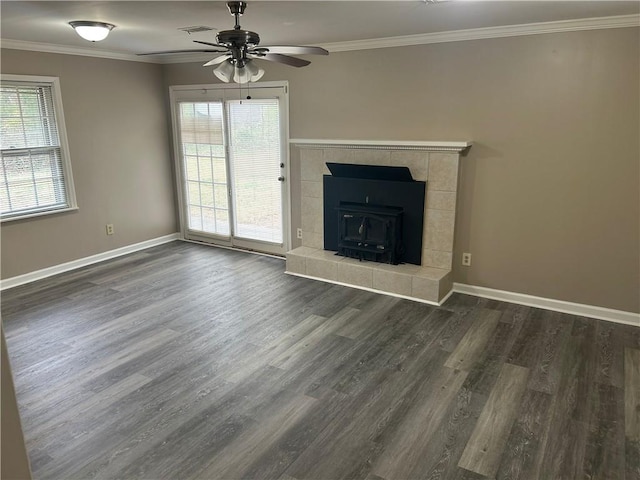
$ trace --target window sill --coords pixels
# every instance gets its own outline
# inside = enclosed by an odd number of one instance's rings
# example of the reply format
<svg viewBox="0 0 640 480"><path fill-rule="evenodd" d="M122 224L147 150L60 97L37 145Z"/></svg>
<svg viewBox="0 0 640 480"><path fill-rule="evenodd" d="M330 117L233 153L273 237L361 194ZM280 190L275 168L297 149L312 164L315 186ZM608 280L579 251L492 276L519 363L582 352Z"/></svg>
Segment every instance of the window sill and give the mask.
<svg viewBox="0 0 640 480"><path fill-rule="evenodd" d="M75 206L62 209L58 209L46 211L36 212L23 215L3 218L0 219L0 223L13 222L11 221L27 220L33 218L69 212L78 211L79 207Z"/></svg>

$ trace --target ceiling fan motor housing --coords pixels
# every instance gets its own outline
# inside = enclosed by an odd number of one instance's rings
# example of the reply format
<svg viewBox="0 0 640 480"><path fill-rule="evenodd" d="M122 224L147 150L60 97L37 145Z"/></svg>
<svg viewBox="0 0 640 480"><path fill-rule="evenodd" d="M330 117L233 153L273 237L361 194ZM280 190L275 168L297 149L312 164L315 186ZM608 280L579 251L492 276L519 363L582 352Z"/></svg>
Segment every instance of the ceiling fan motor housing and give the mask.
<svg viewBox="0 0 640 480"><path fill-rule="evenodd" d="M254 32L242 30L226 30L220 32L216 35L217 43L229 47L241 48L246 46L250 47L258 45L260 41L260 38L258 34Z"/></svg>

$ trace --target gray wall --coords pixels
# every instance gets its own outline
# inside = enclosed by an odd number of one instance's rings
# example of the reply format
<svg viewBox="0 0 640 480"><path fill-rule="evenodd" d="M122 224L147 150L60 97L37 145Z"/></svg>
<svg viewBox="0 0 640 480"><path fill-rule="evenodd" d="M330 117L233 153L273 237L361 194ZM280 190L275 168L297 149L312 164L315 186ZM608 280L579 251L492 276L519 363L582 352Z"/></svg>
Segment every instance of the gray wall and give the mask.
<svg viewBox="0 0 640 480"><path fill-rule="evenodd" d="M167 118L161 66L144 63L2 49L1 73L55 76L60 78L64 113L66 122L73 174L79 210L75 212L51 215L22 221L4 222L1 227L1 278L7 278L176 232L175 197L173 191L172 167L169 150ZM114 223L115 235L107 236L105 230L106 223Z"/></svg>
<svg viewBox="0 0 640 480"><path fill-rule="evenodd" d="M1 381L0 394L1 400L0 408L1 416L0 423L2 427L0 435L0 444L2 448L2 459L0 467L0 478L8 480L18 479L26 480L31 478L30 467L25 445L13 380L5 338L4 331L0 325L0 359Z"/></svg>
<svg viewBox="0 0 640 480"><path fill-rule="evenodd" d="M290 85L290 129L292 138L423 140L474 140L474 146L462 161L455 252L455 281L470 284L629 311L640 312L640 227L639 74L640 40L638 27L337 53L313 59L311 66L301 70L269 63L264 80L288 80ZM2 72L60 76L80 211L1 225L2 279L177 231L169 142L166 85L214 83L212 72L198 63L163 66L64 55L2 50ZM297 156L292 152L293 230L300 225ZM474 254L471 268L458 266L462 251ZM104 224L115 223L116 236L104 235Z"/></svg>
<svg viewBox="0 0 640 480"><path fill-rule="evenodd" d="M634 312L640 311L639 160L639 74L640 40L638 27L473 41L340 53L311 58L312 65L302 70L268 63L263 80L289 80L291 138L421 140L474 140L474 146L461 163L454 274L457 282ZM166 65L165 85L214 83L216 77L199 63ZM293 230L299 226L299 188L294 190ZM460 267L461 252L472 252L472 267Z"/></svg>

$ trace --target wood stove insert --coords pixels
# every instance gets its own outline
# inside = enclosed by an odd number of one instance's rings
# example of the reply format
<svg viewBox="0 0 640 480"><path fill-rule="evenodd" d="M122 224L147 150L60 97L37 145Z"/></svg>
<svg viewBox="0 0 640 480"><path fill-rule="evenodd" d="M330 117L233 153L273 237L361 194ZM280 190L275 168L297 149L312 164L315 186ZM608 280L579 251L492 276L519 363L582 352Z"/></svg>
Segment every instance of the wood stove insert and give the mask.
<svg viewBox="0 0 640 480"><path fill-rule="evenodd" d="M338 211L340 219L340 236L338 244L338 254L344 256L383 263L397 264L403 251L402 242L402 223L403 209L398 207L392 207L355 203L341 202Z"/></svg>
<svg viewBox="0 0 640 480"><path fill-rule="evenodd" d="M406 263L421 265L424 203L426 186L425 182L413 180L408 167L400 167L328 163L327 165L332 174L323 176L324 240L324 249L335 251L340 255L378 262L395 264Z"/></svg>

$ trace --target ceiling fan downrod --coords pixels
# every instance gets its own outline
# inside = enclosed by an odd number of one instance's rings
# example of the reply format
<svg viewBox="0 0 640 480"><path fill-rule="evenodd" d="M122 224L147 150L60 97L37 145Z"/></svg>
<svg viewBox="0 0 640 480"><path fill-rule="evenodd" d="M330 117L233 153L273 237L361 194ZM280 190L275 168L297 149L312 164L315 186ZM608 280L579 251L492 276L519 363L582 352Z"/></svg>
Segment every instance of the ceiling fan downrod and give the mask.
<svg viewBox="0 0 640 480"><path fill-rule="evenodd" d="M227 7L231 15L235 16L235 23L234 30L240 30L241 27L239 23L239 17L243 15L247 5L247 3L243 1L233 1L231 2L227 2Z"/></svg>
<svg viewBox="0 0 640 480"><path fill-rule="evenodd" d="M244 13L247 3L240 1L226 3L229 11L235 18L235 25L233 30L227 30L221 31L216 35L217 43L225 46L231 50L233 59L240 64L239 67L246 61L246 54L248 49L258 45L260 41L259 35L254 32L246 30L242 30L239 21L239 17Z"/></svg>

